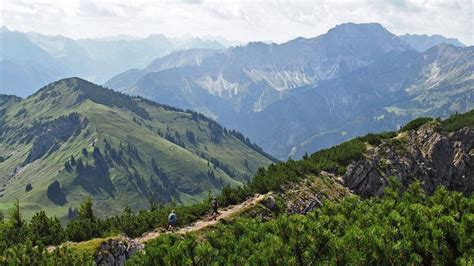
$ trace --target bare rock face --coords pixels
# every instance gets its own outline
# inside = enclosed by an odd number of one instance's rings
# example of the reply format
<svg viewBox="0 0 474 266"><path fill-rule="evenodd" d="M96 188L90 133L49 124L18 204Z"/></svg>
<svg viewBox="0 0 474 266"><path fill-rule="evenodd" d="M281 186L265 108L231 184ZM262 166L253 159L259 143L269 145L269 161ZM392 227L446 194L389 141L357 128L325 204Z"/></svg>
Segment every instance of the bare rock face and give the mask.
<svg viewBox="0 0 474 266"><path fill-rule="evenodd" d="M345 185L355 193L365 197L382 194L390 176L398 178L405 187L416 180L420 180L423 188L429 193L433 193L437 186L442 185L449 189L471 194L474 190L474 129L466 127L451 133L442 132L433 125L427 124L415 130L399 134L396 138L387 141L369 151L365 158L351 164L343 178Z"/></svg>
<svg viewBox="0 0 474 266"><path fill-rule="evenodd" d="M262 204L269 209L273 211L277 211L278 210L278 206L276 205L276 201L274 197L271 195L267 197L262 201Z"/></svg>
<svg viewBox="0 0 474 266"><path fill-rule="evenodd" d="M107 265L120 266L125 265L127 259L134 254L144 249L144 245L122 234L118 239L109 239L103 242L100 247L95 258L96 265Z"/></svg>

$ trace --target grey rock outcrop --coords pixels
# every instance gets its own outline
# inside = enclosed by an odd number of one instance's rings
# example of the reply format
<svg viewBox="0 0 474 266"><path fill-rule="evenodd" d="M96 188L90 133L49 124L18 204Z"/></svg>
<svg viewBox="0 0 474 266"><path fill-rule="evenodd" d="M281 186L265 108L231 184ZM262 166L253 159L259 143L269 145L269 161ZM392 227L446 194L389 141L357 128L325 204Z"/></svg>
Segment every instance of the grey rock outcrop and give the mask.
<svg viewBox="0 0 474 266"><path fill-rule="evenodd" d="M276 201L274 197L270 195L262 201L262 204L269 209L273 211L277 211L278 210L278 206L276 205Z"/></svg>
<svg viewBox="0 0 474 266"><path fill-rule="evenodd" d="M95 258L96 265L101 265L120 266L125 265L126 260L130 258L134 254L144 249L144 245L124 235L123 235L116 239L109 239L103 242L100 247Z"/></svg>
<svg viewBox="0 0 474 266"><path fill-rule="evenodd" d="M372 150L363 159L351 164L343 178L345 185L355 193L365 197L382 194L390 176L396 177L405 187L416 180L420 181L423 188L429 193L433 193L437 186L442 185L449 189L471 194L474 190L474 129L466 127L451 133L442 132L432 124L427 124L418 129L403 133L396 138L383 143Z"/></svg>

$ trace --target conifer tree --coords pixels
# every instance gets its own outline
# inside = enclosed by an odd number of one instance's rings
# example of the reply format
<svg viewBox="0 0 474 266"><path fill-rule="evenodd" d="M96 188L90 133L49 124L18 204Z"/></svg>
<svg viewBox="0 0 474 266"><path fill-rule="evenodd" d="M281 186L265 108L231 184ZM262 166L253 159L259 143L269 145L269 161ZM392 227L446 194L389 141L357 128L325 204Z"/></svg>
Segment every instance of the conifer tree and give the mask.
<svg viewBox="0 0 474 266"><path fill-rule="evenodd" d="M74 156L72 155L71 154L70 162L71 166L76 166L76 161Z"/></svg>
<svg viewBox="0 0 474 266"><path fill-rule="evenodd" d="M56 217L52 218L47 217L46 213L42 209L40 212L35 214L32 218L29 224L29 228L30 238L34 245L55 245L59 244L63 241L64 237L63 229L59 221Z"/></svg>
<svg viewBox="0 0 474 266"><path fill-rule="evenodd" d="M10 209L7 224L7 232L6 232L8 240L12 243L22 243L26 240L28 231L27 228L26 223L22 218L19 200L15 200L13 207Z"/></svg>
<svg viewBox="0 0 474 266"><path fill-rule="evenodd" d="M95 221L95 219L92 208L93 206L91 197L88 197L80 206L79 211L78 218L92 221Z"/></svg>
<svg viewBox="0 0 474 266"><path fill-rule="evenodd" d="M82 154L86 157L88 157L88 150L85 148L82 149Z"/></svg>

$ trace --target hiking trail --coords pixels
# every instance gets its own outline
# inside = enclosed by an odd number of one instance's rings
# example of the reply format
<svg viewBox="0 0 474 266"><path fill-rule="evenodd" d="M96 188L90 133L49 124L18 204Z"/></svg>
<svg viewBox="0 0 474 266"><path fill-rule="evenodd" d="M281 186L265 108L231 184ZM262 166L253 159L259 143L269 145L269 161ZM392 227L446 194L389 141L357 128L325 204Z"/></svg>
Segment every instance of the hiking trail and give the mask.
<svg viewBox="0 0 474 266"><path fill-rule="evenodd" d="M145 233L141 236L134 239L136 241L143 244L149 241L158 237L163 234L171 233L184 234L201 230L205 228L213 226L217 224L221 219L225 219L249 209L264 199L268 194L262 195L258 194L237 205L232 205L220 210L218 215L217 215L216 219L212 219L212 215L207 215L201 220L199 220L187 226L178 229L174 231L164 231L162 228L156 229L153 231Z"/></svg>
<svg viewBox="0 0 474 266"><path fill-rule="evenodd" d="M262 195L257 194L243 202L235 205L231 205L219 210L219 214L215 218L211 215L205 215L202 219L181 228L178 228L173 231L167 231L163 228L157 228L152 231L146 232L139 237L135 238L128 238L128 241L134 245L136 249L133 253L138 250L142 250L147 242L156 238L163 234L168 234L172 233L179 234L184 234L194 232L216 225L220 220L229 218L245 211L256 205L268 196L270 193ZM73 246L88 244L92 240L87 240L80 242L65 242L58 246L51 246L47 247L48 252L52 252L59 247L64 246ZM119 239L128 236L117 236L104 239L104 243L111 240L115 239L118 241L122 241ZM178 214L178 220L179 218L179 212Z"/></svg>

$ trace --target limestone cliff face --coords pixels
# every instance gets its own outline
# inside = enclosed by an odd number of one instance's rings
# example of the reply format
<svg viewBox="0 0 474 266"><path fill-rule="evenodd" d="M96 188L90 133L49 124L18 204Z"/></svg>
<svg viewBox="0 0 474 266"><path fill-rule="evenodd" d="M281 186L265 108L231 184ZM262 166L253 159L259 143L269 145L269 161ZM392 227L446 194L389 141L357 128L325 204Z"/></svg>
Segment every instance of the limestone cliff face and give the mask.
<svg viewBox="0 0 474 266"><path fill-rule="evenodd" d="M407 186L415 180L420 180L422 186L428 193L432 193L438 185L442 185L449 189L471 194L474 190L474 129L465 127L454 132L447 133L440 130L433 124L427 124L416 130L400 133L396 138L383 143L368 152L365 158L351 164L343 178L345 185L355 193L365 197L375 195L380 195L387 184L389 176L393 176L400 180L403 185Z"/></svg>

